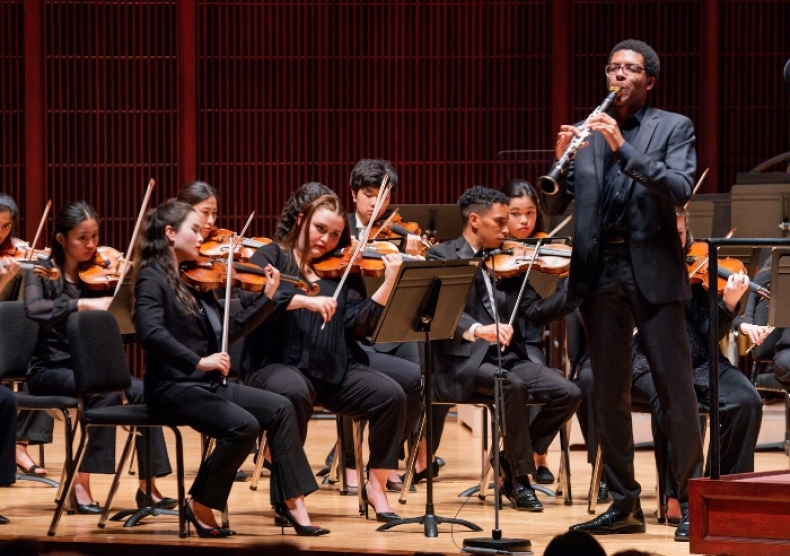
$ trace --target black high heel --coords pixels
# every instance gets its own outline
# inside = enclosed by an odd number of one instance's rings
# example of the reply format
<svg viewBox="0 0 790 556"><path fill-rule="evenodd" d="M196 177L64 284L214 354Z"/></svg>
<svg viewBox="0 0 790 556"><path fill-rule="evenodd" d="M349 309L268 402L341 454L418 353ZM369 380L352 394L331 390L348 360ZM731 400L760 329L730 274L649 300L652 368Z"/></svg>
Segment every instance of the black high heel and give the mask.
<svg viewBox="0 0 790 556"><path fill-rule="evenodd" d="M302 525L298 523L285 503L277 503L275 506L275 517L290 522L298 536L319 536L329 534L330 530L312 524L306 525ZM284 534L284 526L281 526L281 534Z"/></svg>
<svg viewBox="0 0 790 556"><path fill-rule="evenodd" d="M399 515L393 512L376 512L376 510L372 503L369 500L368 496L367 487L369 483L366 483L365 487L362 490L362 499L365 504L365 518L368 519L369 515L368 511L369 507L373 507L374 511L376 514L376 521L386 523L396 520L400 519Z"/></svg>
<svg viewBox="0 0 790 556"><path fill-rule="evenodd" d="M235 531L222 527L203 527L198 521L191 508L187 500L184 508L186 520L193 525L200 538L224 538L235 535Z"/></svg>

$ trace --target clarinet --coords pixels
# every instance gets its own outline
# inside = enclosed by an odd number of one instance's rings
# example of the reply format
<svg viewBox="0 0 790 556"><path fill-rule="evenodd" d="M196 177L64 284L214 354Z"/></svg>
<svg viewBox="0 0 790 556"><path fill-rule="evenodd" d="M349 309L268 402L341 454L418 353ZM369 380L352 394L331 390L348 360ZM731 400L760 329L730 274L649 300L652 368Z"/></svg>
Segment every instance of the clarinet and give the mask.
<svg viewBox="0 0 790 556"><path fill-rule="evenodd" d="M576 153L590 133L587 127L587 121L594 116L607 111L611 105L621 92L622 88L617 86L609 88L610 92L604 100L587 118L581 126L579 126L580 135L574 136L568 145L562 156L552 167L548 174L539 178L538 179L539 186L543 192L551 195L556 193L559 189L558 182L564 178Z"/></svg>

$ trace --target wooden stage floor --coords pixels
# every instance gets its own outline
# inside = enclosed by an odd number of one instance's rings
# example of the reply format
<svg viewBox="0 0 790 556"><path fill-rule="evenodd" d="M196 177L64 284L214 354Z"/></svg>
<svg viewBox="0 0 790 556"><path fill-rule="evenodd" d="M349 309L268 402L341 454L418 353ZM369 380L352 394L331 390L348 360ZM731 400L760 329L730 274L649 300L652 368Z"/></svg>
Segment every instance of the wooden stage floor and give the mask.
<svg viewBox="0 0 790 556"><path fill-rule="evenodd" d="M55 539L45 536L53 511L54 489L24 480L0 491L0 514L11 519L11 523L0 527L0 541L21 537L31 537L48 544L47 549L73 550L94 554L174 554L207 552L212 547L230 552L253 545L262 548L255 553L273 554L279 551L276 545L319 553L459 553L464 538L490 535L494 522L492 495L484 503L474 497L465 502L458 494L479 480L480 464L479 439L473 438L470 431L449 420L439 452L447 462L435 484L434 502L437 514L446 517L458 516L483 527L483 533L473 533L457 526L441 525L438 538L425 538L421 525L403 526L387 532L374 531L379 524L358 515L356 497L343 497L327 486L308 497L308 506L314 522L332 530L330 535L313 539L298 537L288 528L282 537L280 528L273 525L273 514L268 501L268 478L261 479L258 491L251 491L248 483L235 483L229 503L231 525L239 534L223 540L179 539L177 531L177 517L148 518L137 528L125 528L111 521L105 530L96 528L97 516L63 515ZM508 507L500 512L500 524L505 536L531 539L534 554L541 555L551 539L575 523L589 519L586 509L586 496L590 474L584 450L576 449L571 452L573 506L564 506L562 499L540 495L546 511L538 514L514 511ZM652 450L640 450L636 455L637 478L643 486L642 505L648 519L647 534L598 538L609 554L629 547L661 555L685 555L689 553L688 544L673 542L674 528L658 524L653 513L656 501L655 470ZM314 470L318 470L334 440L335 429L334 420L311 421L307 448ZM396 494L389 494L392 507L405 518L423 515L425 507L425 485L421 484L405 505L398 505ZM138 478L125 475L114 503L115 508L132 507ZM788 458L781 452L757 453L756 465L757 471L787 468ZM185 431L188 488L197 469L198 435ZM46 449L49 476L55 478L62 464L62 433L56 432L56 444ZM103 501L109 486L110 476L93 476L92 489L98 500ZM161 491L173 497L177 491L172 476L159 481ZM559 452L550 451L549 459L553 472L557 474ZM244 468L251 475L253 466L251 456Z"/></svg>

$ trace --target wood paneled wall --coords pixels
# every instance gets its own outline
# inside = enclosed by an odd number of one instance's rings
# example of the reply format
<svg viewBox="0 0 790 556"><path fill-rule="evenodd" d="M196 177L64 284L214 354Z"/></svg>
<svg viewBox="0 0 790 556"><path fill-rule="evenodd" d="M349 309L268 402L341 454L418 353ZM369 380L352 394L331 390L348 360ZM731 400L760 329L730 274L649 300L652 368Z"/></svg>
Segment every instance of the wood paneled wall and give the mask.
<svg viewBox="0 0 790 556"><path fill-rule="evenodd" d="M96 206L104 221L104 242L125 250L149 176L157 179L154 203L170 197L189 179L204 179L221 189L221 221L237 229L251 210L256 210L255 235L267 235L286 197L303 181L319 180L336 189L348 203L348 173L359 157L386 157L396 164L403 184L395 200L408 203L448 203L473 183L495 186L515 173L534 181L545 168L545 154L533 153L551 146L557 124L584 118L605 96L603 68L611 45L626 37L642 38L655 47L663 61L653 104L690 115L697 127L700 168L712 167L705 192L728 192L736 174L790 148L790 99L780 75L790 51L787 35L790 7L788 1L666 0L378 1L220 0L120 1L0 0L0 188L17 198L23 211L21 237L31 238L47 198L55 207L82 197Z"/></svg>

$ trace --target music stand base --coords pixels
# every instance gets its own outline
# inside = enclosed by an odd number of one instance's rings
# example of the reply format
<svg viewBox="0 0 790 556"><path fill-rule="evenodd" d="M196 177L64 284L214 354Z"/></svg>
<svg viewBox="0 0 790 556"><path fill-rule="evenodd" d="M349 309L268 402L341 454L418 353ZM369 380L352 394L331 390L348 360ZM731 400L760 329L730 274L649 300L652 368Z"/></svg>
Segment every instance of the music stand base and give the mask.
<svg viewBox="0 0 790 556"><path fill-rule="evenodd" d="M447 518L431 514L427 514L422 516L411 518L404 518L391 521L377 528L377 531L385 531L395 526L416 523L424 526L425 537L434 538L438 536L438 525L445 523L461 525L473 531L483 531L480 527L475 524L465 520L454 518Z"/></svg>
<svg viewBox="0 0 790 556"><path fill-rule="evenodd" d="M491 554L533 554L531 543L528 539L510 538L503 538L485 537L483 538L472 538L464 540L462 552L470 553Z"/></svg>

